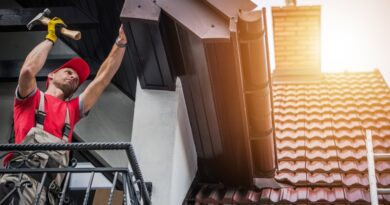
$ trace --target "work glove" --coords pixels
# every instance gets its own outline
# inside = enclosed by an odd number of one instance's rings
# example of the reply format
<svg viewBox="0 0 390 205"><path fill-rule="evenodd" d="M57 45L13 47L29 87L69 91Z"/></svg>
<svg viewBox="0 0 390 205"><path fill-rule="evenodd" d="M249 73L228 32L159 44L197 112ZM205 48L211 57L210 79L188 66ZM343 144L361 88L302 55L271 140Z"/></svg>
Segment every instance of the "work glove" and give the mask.
<svg viewBox="0 0 390 205"><path fill-rule="evenodd" d="M51 19L48 24L48 33L45 38L53 42L53 44L57 41L57 37L61 34L60 33L62 27L67 27L63 20L57 17L55 17Z"/></svg>

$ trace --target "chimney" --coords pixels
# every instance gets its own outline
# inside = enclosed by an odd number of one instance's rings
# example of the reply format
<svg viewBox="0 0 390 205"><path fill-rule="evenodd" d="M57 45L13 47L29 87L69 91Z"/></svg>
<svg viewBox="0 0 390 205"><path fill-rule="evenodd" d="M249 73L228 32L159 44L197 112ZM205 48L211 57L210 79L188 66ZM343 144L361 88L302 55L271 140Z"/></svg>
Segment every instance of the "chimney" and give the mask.
<svg viewBox="0 0 390 205"><path fill-rule="evenodd" d="M272 8L274 38L275 58L276 68L273 74L273 78L275 82L280 81L311 81L316 80L319 78L321 70L320 65L321 60L320 55L321 47L320 43L321 19L321 6L293 6L295 1L286 0L287 7L276 7Z"/></svg>
<svg viewBox="0 0 390 205"><path fill-rule="evenodd" d="M296 6L296 0L285 0L286 4L287 7L292 6Z"/></svg>

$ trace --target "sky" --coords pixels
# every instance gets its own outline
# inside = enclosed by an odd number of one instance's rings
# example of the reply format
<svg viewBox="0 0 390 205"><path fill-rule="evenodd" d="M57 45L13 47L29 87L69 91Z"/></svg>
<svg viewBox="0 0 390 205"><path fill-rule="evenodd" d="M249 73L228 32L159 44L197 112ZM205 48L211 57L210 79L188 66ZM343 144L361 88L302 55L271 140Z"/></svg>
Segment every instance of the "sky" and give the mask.
<svg viewBox="0 0 390 205"><path fill-rule="evenodd" d="M369 71L376 68L380 70L389 86L390 84L390 0L297 0L297 5L321 5L321 68L323 72L365 71ZM259 8L266 7L268 18L268 28L272 28L272 16L270 7L275 6L285 6L284 0L252 0L257 4ZM275 68L273 46L272 29L269 29L271 67Z"/></svg>

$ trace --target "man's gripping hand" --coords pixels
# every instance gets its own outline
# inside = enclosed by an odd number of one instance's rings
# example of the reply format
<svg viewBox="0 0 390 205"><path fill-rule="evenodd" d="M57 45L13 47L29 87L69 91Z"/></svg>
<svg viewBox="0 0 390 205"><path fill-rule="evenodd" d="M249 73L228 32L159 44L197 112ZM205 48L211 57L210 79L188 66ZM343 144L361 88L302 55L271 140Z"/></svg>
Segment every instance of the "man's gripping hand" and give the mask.
<svg viewBox="0 0 390 205"><path fill-rule="evenodd" d="M115 42L116 45L120 48L125 48L127 44L127 40L123 27L123 25L120 26L120 27L118 36Z"/></svg>
<svg viewBox="0 0 390 205"><path fill-rule="evenodd" d="M60 33L60 31L62 27L66 27L66 25L63 21L63 20L57 17L55 17L51 19L48 24L48 33L45 38L53 42L53 45L57 40L57 38Z"/></svg>

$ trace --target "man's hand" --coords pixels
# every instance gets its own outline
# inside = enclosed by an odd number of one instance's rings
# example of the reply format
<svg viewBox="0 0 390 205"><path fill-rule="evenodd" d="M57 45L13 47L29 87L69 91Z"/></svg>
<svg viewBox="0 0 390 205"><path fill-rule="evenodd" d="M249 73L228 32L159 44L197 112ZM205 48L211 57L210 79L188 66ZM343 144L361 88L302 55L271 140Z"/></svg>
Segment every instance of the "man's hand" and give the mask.
<svg viewBox="0 0 390 205"><path fill-rule="evenodd" d="M118 36L115 42L115 43L118 47L122 48L126 47L127 43L127 39L123 28L123 25L120 26L122 27L120 27Z"/></svg>
<svg viewBox="0 0 390 205"><path fill-rule="evenodd" d="M59 33L60 35L60 30L62 27L66 27L66 25L63 21L63 20L57 17L55 17L51 19L48 24L48 33L45 38L53 42L53 44L57 41L57 37Z"/></svg>

